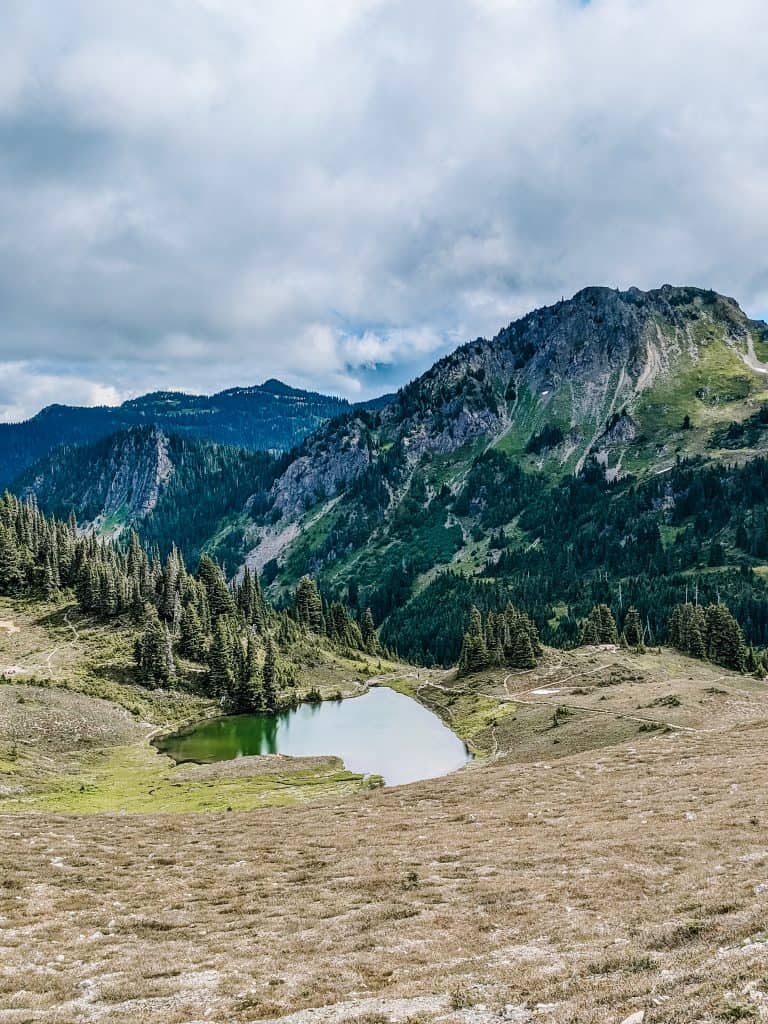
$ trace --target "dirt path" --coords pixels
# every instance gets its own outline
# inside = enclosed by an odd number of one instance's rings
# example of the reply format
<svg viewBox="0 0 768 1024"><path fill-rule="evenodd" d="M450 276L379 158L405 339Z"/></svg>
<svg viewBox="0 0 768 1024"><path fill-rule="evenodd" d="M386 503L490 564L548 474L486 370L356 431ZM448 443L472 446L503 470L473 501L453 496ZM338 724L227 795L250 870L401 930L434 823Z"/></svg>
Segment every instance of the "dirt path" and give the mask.
<svg viewBox="0 0 768 1024"><path fill-rule="evenodd" d="M64 611L63 621L72 632L73 636L71 640L58 643L47 651L42 651L33 663L25 665L14 664L0 667L0 674L14 676L35 671L40 671L55 676L56 670L52 663L54 658L61 650L78 646L80 642L79 634L75 626L70 620L68 611ZM22 632L21 627L17 625L11 620L0 620L0 629L11 635Z"/></svg>
<svg viewBox="0 0 768 1024"><path fill-rule="evenodd" d="M534 706L544 706L554 708L560 707L592 714L602 715L639 723L652 724L676 731L694 734L714 731L716 730L704 730L679 725L664 721L656 717L641 716L605 709L599 709L560 701L523 699L520 694L534 693L533 689L520 691L510 694L508 684L513 672L504 677L503 684L507 695L498 699L503 703L513 703ZM583 675L600 672L602 668Z"/></svg>

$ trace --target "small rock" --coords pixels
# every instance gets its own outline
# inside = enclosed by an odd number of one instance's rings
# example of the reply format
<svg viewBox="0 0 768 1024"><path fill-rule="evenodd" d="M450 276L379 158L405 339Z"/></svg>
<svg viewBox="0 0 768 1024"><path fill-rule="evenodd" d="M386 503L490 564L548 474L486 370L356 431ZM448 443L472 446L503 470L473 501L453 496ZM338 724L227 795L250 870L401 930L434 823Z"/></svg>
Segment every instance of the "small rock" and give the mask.
<svg viewBox="0 0 768 1024"><path fill-rule="evenodd" d="M639 1010L624 1019L620 1024L643 1024L645 1014L645 1010Z"/></svg>

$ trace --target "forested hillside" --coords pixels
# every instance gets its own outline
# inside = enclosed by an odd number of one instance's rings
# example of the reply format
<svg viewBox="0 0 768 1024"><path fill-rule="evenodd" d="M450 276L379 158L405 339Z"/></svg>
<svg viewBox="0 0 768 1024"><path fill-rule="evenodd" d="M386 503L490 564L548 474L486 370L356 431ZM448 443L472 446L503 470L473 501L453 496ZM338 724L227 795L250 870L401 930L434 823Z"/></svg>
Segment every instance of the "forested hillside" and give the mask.
<svg viewBox="0 0 768 1024"><path fill-rule="evenodd" d="M292 388L276 380L269 380L264 385L231 389L212 396L200 396L164 391L129 400L118 407L79 408L60 405L49 406L28 421L16 424L0 424L0 486L6 486L35 462L63 443L69 446L89 443L133 426L154 425L169 433L262 451L287 451L323 423L352 408L346 400Z"/></svg>
<svg viewBox="0 0 768 1024"><path fill-rule="evenodd" d="M473 609L501 614L509 602L532 620L543 642L563 647L578 643L582 621L594 605L605 603L623 630L628 607L637 608L647 640L656 643L668 640L670 615L677 604L729 603L752 645L768 645L768 525L764 498L768 474L768 327L745 316L735 301L710 291L666 286L653 292L587 288L572 299L528 314L490 340L476 339L443 359L389 402L344 411L280 457L250 453L148 428L123 432L88 449L67 449L38 464L15 484L16 493L34 493L45 510L65 517L70 509L104 535L132 526L165 556L175 543L194 568L201 553L213 555L231 576L245 565L262 579L277 607L289 605L299 579L313 576L326 603L341 601L359 618L368 607L386 646L425 664L456 664Z"/></svg>
<svg viewBox="0 0 768 1024"><path fill-rule="evenodd" d="M224 709L234 712L273 711L297 703L299 673L293 651L306 639L315 650L324 643L352 657L377 656L382 652L369 613L358 622L340 602L324 603L313 580L301 580L290 608L277 611L265 601L258 578L246 572L238 582L226 580L218 564L203 554L193 575L175 547L162 562L156 550L148 554L133 531L123 544L80 533L73 517L66 522L44 516L32 501L22 502L8 493L0 497L0 596L52 599L62 591L73 591L81 610L103 619L131 621L141 627L135 650L135 681L149 687L182 686L216 699Z"/></svg>
<svg viewBox="0 0 768 1024"><path fill-rule="evenodd" d="M233 573L244 560L242 529L247 501L254 515L265 509L264 498L281 464L272 454L167 434L155 426L132 428L89 445L60 447L16 480L13 490L22 497L32 495L48 514L64 519L73 511L82 526L103 536L116 536L132 526L147 546L156 546L164 558L175 544L194 565L204 549L214 554Z"/></svg>
<svg viewBox="0 0 768 1024"><path fill-rule="evenodd" d="M664 641L671 608L697 590L705 601L728 598L754 644L768 642L763 571L768 571L763 508L768 402L765 373L767 326L748 319L733 300L703 290L666 287L654 292L587 289L568 301L527 315L489 341L477 339L442 360L380 412L351 413L305 440L270 490L270 511L256 521L249 564L261 568L276 595L306 572L315 573L326 591L370 606L387 642L409 657L446 664L457 660L471 605L500 610L509 599L533 617L545 642L566 645L576 642L579 621L597 601L607 601L618 617L633 602L654 639Z"/></svg>

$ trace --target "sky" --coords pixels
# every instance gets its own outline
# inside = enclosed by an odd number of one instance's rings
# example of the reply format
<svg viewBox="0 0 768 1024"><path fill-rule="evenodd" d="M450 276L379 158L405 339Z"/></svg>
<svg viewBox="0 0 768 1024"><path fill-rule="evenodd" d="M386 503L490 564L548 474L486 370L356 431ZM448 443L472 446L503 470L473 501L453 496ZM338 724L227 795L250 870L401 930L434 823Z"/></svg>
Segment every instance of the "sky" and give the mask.
<svg viewBox="0 0 768 1024"><path fill-rule="evenodd" d="M0 30L0 421L21 420L53 401L81 404L113 403L147 391L170 388L207 393L272 377L357 400L397 388L465 339L493 335L516 316L589 285L655 287L665 283L701 285L732 295L754 316L768 315L768 4L759 0L289 0L2 0Z"/></svg>

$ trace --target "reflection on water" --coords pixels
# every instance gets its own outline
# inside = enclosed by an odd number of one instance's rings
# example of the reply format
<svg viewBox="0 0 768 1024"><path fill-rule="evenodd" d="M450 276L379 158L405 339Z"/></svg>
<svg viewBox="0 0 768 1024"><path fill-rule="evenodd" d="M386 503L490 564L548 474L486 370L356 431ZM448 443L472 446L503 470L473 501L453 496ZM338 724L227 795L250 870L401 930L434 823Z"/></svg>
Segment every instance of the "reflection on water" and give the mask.
<svg viewBox="0 0 768 1024"><path fill-rule="evenodd" d="M211 762L252 755L281 753L296 756L338 755L351 772L382 775L389 786L444 775L461 767L471 758L464 744L438 717L410 698L384 687L378 687L355 699L302 705L297 709L276 716L256 715L232 716L205 721L187 732L166 738L157 745L177 761Z"/></svg>

